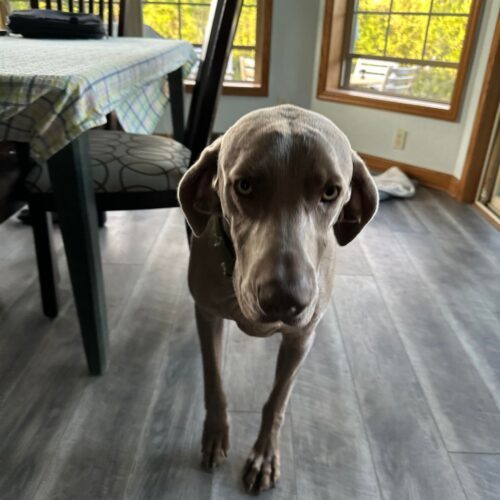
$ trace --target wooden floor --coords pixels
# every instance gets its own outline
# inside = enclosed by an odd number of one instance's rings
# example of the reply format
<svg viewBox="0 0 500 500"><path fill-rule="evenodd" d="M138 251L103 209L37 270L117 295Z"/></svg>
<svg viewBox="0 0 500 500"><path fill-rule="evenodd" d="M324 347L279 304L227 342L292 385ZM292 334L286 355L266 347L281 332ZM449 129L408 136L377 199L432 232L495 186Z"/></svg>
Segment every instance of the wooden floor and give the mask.
<svg viewBox="0 0 500 500"><path fill-rule="evenodd" d="M437 192L421 189L413 200L384 202L374 222L355 242L340 251L334 300L319 328L317 341L296 383L284 426L282 446L282 482L263 498L310 500L419 499L423 500L500 499L500 235L469 207L459 205ZM230 460L212 475L200 470L200 442L203 413L201 367L191 301L186 284L187 247L182 219L177 210L109 214L107 227L101 233L111 336L111 362L107 375L94 379L87 375L64 261L61 256L61 315L53 322L41 316L30 230L12 220L0 226L0 500L236 499L247 498L240 483L240 469L258 431L260 409L270 389L279 338L250 339L228 324L224 373L232 420Z"/></svg>

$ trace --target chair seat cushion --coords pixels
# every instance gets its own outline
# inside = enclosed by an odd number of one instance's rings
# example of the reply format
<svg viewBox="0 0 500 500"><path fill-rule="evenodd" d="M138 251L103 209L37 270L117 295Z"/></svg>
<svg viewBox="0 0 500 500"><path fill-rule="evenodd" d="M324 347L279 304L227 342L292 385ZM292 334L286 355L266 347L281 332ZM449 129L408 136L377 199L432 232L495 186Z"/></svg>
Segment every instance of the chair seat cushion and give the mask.
<svg viewBox="0 0 500 500"><path fill-rule="evenodd" d="M176 190L182 176L188 168L190 159L190 153L189 149L172 139L160 136L131 134L119 131L97 130L90 130L89 135L89 144L92 175L96 192L101 193L127 192L168 191ZM51 193L51 186L48 171L47 164L35 164L26 177L26 187L30 192L43 193Z"/></svg>

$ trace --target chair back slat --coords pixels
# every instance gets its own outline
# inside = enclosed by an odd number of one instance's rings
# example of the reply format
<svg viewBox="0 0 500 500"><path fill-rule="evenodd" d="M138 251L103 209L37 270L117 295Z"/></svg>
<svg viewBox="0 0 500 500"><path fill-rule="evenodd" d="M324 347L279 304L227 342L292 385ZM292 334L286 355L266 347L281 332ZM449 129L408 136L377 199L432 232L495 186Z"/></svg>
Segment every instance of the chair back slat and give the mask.
<svg viewBox="0 0 500 500"><path fill-rule="evenodd" d="M108 26L108 35L111 36L113 35L113 4L112 0L110 0L108 3L108 22L107 20Z"/></svg>
<svg viewBox="0 0 500 500"><path fill-rule="evenodd" d="M124 36L125 15L126 13L127 0L120 0L119 10L118 17L118 36L120 37Z"/></svg>
<svg viewBox="0 0 500 500"><path fill-rule="evenodd" d="M62 1L63 0L57 0L57 10L61 11L63 10Z"/></svg>
<svg viewBox="0 0 500 500"><path fill-rule="evenodd" d="M89 13L94 13L94 0L89 0Z"/></svg>
<svg viewBox="0 0 500 500"><path fill-rule="evenodd" d="M103 20L104 18L104 0L99 0L99 15Z"/></svg>
<svg viewBox="0 0 500 500"><path fill-rule="evenodd" d="M84 12L84 2L83 0L79 0L78 2L79 8L79 12L82 13Z"/></svg>
<svg viewBox="0 0 500 500"><path fill-rule="evenodd" d="M195 162L210 140L217 107L217 103L234 37L243 0L213 0L211 14L211 25L208 36L206 35L199 68L193 91L184 140L184 144L191 150L191 165Z"/></svg>
<svg viewBox="0 0 500 500"><path fill-rule="evenodd" d="M71 12L75 11L74 10L73 0L68 0L69 7L69 11Z"/></svg>

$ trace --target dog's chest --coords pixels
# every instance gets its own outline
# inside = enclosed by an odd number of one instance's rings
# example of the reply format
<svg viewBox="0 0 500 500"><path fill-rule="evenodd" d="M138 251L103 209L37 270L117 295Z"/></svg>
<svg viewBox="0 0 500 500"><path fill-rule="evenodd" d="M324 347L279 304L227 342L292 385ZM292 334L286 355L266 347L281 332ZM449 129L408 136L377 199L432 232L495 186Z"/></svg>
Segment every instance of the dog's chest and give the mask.
<svg viewBox="0 0 500 500"><path fill-rule="evenodd" d="M227 263L227 256L220 245L215 244L210 222L207 230L201 237L192 239L189 267L189 287L195 301L201 306L220 316L225 317L238 305L231 277L227 275L225 267Z"/></svg>

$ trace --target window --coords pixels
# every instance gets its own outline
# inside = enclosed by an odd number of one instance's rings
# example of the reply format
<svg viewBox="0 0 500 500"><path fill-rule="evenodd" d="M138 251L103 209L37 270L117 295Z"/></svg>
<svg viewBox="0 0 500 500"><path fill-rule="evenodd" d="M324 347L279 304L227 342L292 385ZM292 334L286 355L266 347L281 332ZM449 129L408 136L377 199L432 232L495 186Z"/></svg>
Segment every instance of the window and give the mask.
<svg viewBox="0 0 500 500"><path fill-rule="evenodd" d="M318 98L405 112L452 120L457 116L482 0L326 0Z"/></svg>
<svg viewBox="0 0 500 500"><path fill-rule="evenodd" d="M225 75L223 93L228 94L257 95L267 95L268 83L271 17L271 0L244 0L233 45ZM170 38L189 40L200 54L210 9L210 0L143 0L143 11L144 23L162 36ZM194 80L198 65L195 65L189 79Z"/></svg>

